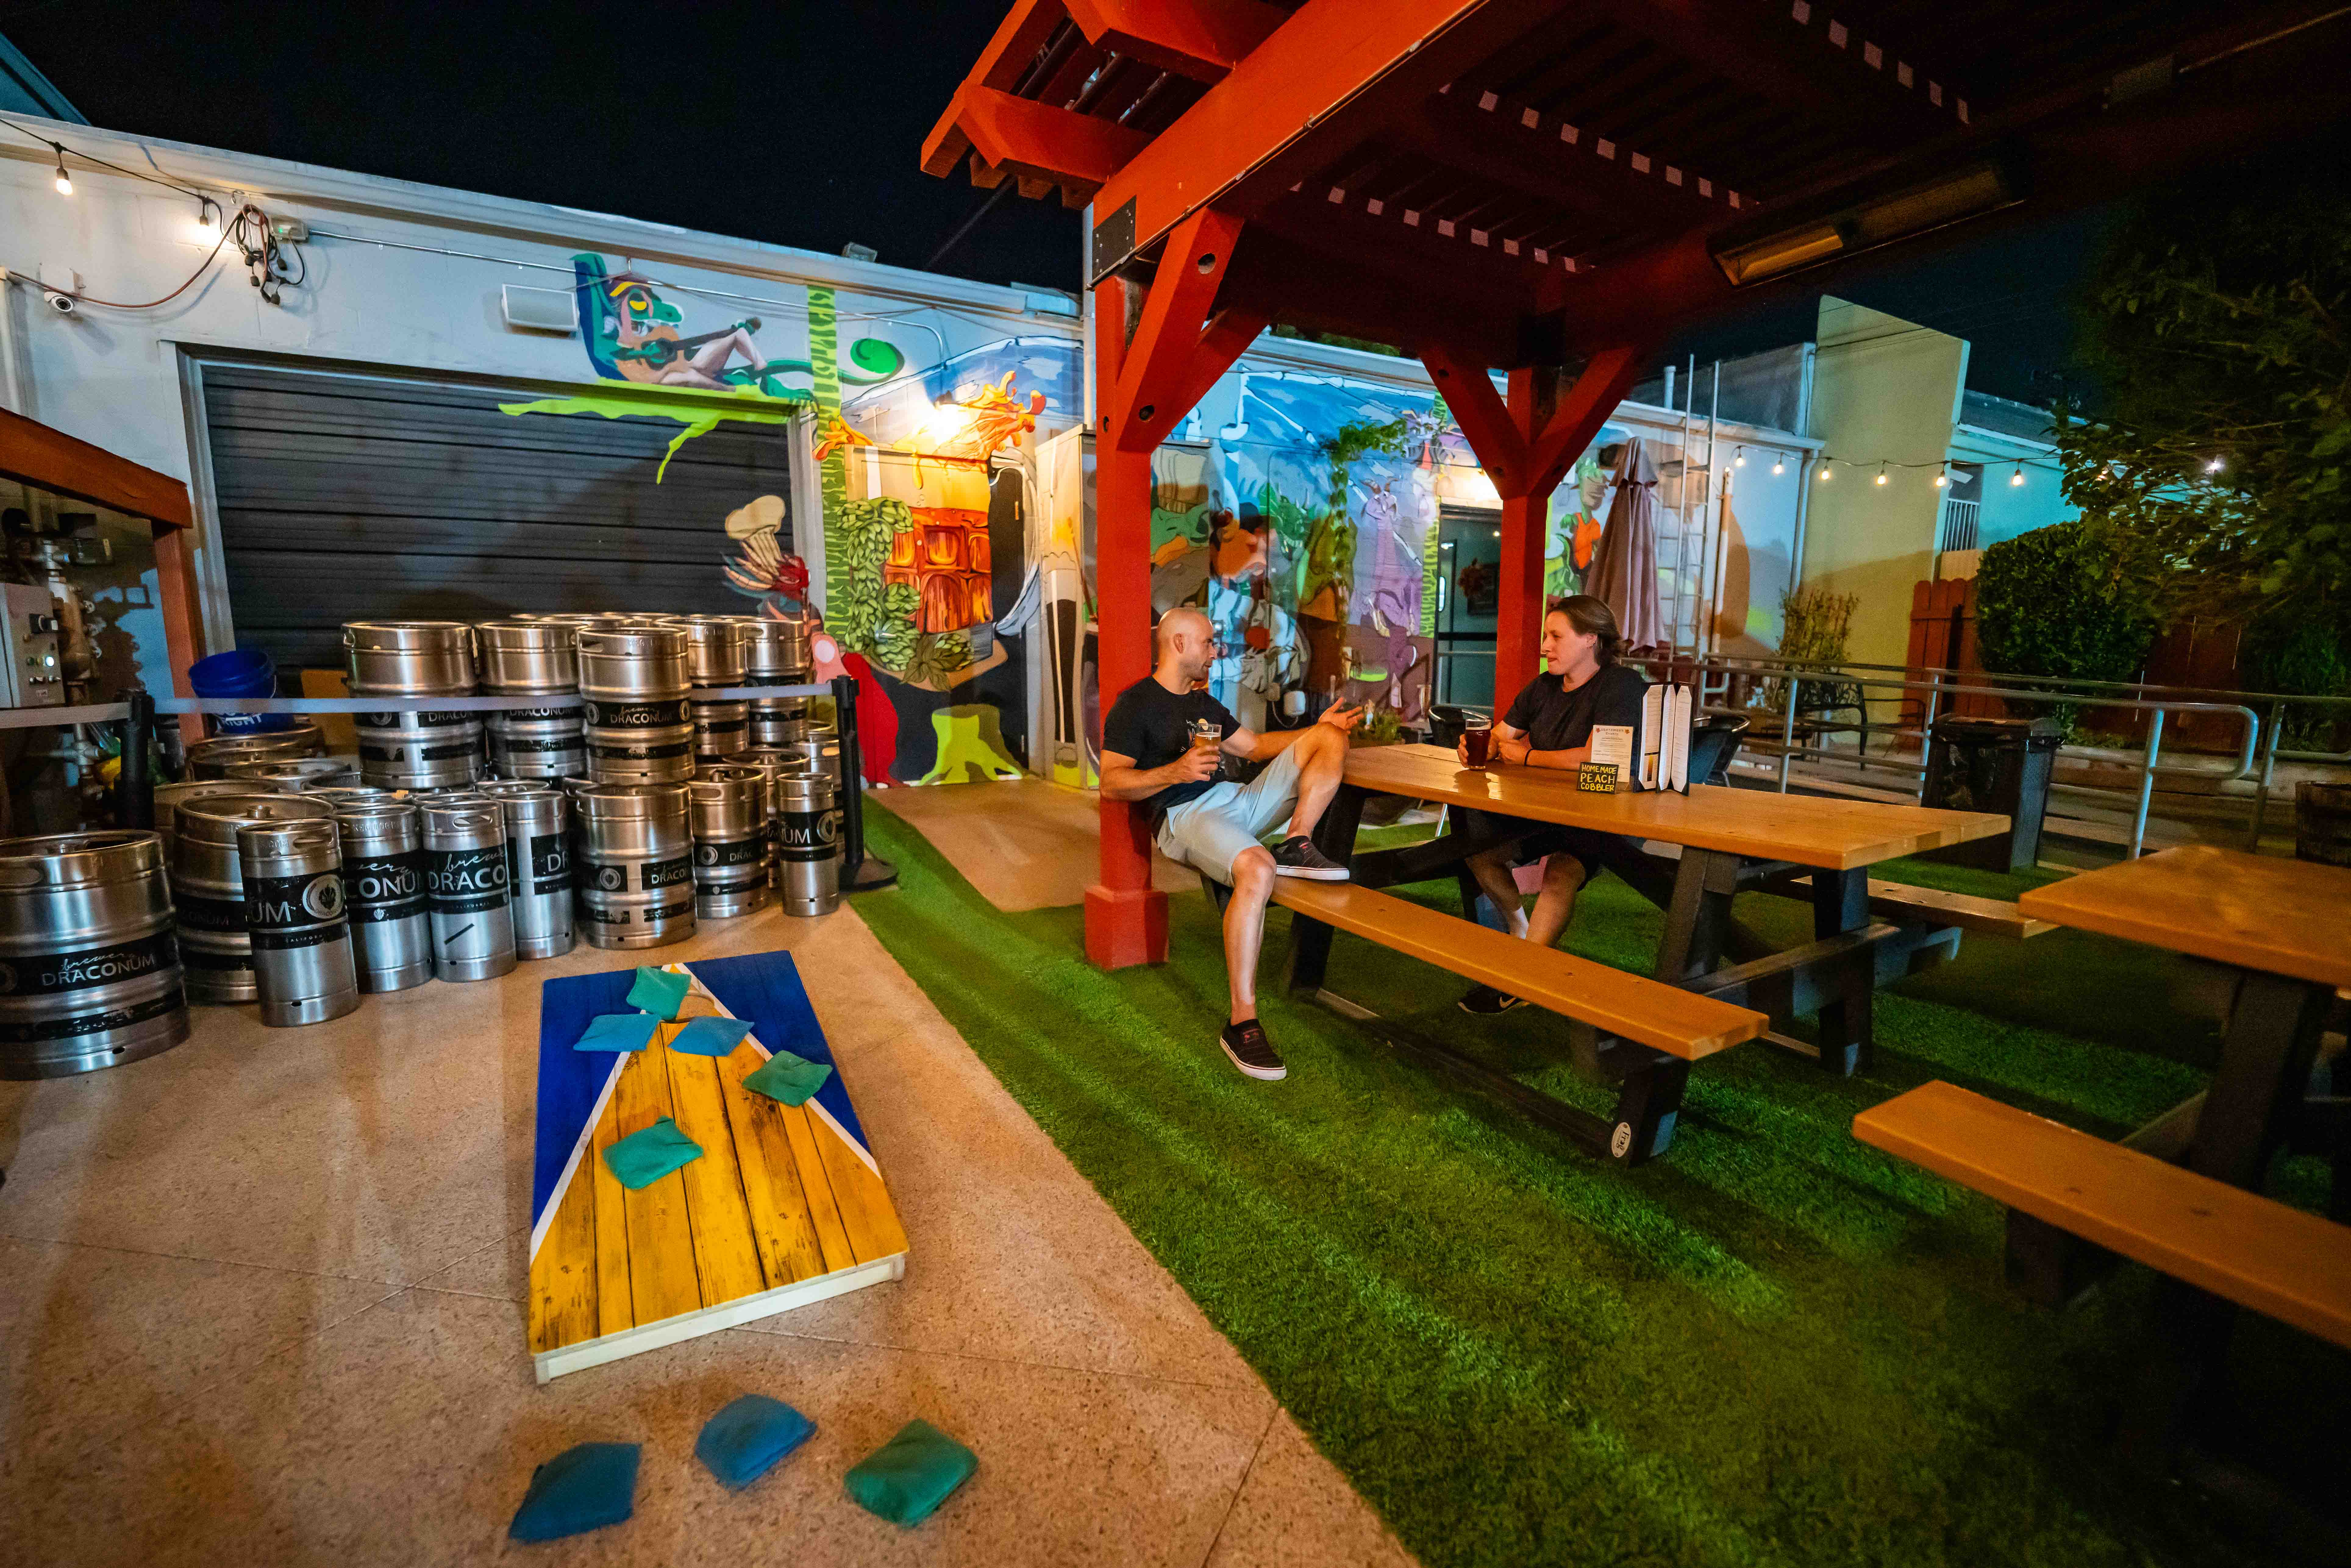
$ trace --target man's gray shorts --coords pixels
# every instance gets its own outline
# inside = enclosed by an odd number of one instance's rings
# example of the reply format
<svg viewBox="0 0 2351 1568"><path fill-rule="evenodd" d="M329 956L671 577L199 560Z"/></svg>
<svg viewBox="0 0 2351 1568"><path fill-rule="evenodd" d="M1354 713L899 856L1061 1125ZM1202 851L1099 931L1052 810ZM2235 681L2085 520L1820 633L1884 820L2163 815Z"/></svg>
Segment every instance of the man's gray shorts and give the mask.
<svg viewBox="0 0 2351 1568"><path fill-rule="evenodd" d="M1201 871L1228 886L1233 883L1232 865L1239 855L1289 819L1296 806L1300 771L1294 745L1279 753L1254 780L1245 785L1228 781L1217 782L1202 794L1168 810L1155 840L1162 854Z"/></svg>

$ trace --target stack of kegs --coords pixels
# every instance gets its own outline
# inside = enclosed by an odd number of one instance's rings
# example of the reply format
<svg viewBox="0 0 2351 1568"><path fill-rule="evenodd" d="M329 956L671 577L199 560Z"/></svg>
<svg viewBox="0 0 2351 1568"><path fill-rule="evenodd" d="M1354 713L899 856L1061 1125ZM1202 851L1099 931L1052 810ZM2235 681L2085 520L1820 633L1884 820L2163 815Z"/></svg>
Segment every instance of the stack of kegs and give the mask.
<svg viewBox="0 0 2351 1568"><path fill-rule="evenodd" d="M807 622L763 617L745 619L741 633L744 685L770 686L807 685L813 679L813 660ZM755 747L778 746L798 733L796 727L806 718L807 699L796 697L754 701L750 709L751 744Z"/></svg>
<svg viewBox="0 0 2351 1568"><path fill-rule="evenodd" d="M475 689L475 632L470 624L459 622L359 622L344 626L344 643L350 657L350 685L352 695L419 698L471 696ZM482 771L483 724L479 712L426 710L367 712L356 716L362 776L368 785L398 789L434 789L471 784Z"/></svg>
<svg viewBox="0 0 2351 1568"><path fill-rule="evenodd" d="M574 640L576 624L563 620L507 620L485 622L476 627L481 689L485 695L503 696L570 696L579 691ZM584 770L586 760L581 709L575 705L494 711L486 715L490 769L501 779L558 779Z"/></svg>
<svg viewBox="0 0 2351 1568"><path fill-rule="evenodd" d="M83 1072L160 1053L187 1039L190 1029L162 843L153 833L123 831L0 840L0 1079L43 1079Z"/></svg>
<svg viewBox="0 0 2351 1568"><path fill-rule="evenodd" d="M339 758L317 757L278 760L241 762L231 766L229 779L249 781L266 789L298 793L359 786L359 771L353 765Z"/></svg>
<svg viewBox="0 0 2351 1568"><path fill-rule="evenodd" d="M688 638L683 627L639 617L623 623L580 627L575 634L590 777L602 782L676 782L691 777L694 732L689 706Z"/></svg>
<svg viewBox="0 0 2351 1568"><path fill-rule="evenodd" d="M574 866L579 892L577 909L582 933L590 945L603 949L658 946L691 937L696 927L693 843L687 791L684 783L628 783L597 780L566 788L576 820Z"/></svg>
<svg viewBox="0 0 2351 1568"><path fill-rule="evenodd" d="M742 685L744 674L742 636L749 618L725 616L692 616L678 622L687 637L689 673L695 693L689 704L694 731L694 755L696 765L716 762L749 744L749 706L742 700L712 700L703 693Z"/></svg>

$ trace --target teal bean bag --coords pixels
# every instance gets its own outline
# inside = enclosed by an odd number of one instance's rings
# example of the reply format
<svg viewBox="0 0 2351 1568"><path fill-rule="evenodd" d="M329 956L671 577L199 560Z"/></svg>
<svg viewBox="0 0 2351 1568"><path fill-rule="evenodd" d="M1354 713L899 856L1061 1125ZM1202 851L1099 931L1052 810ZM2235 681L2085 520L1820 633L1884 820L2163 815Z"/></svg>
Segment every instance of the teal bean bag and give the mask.
<svg viewBox="0 0 2351 1568"><path fill-rule="evenodd" d="M626 1188L640 1189L703 1155L704 1150L678 1128L672 1118L664 1115L649 1126L615 1142L603 1155L609 1169Z"/></svg>
<svg viewBox="0 0 2351 1568"><path fill-rule="evenodd" d="M833 1071L828 1064L810 1061L785 1051L777 1051L768 1063L743 1079L746 1087L787 1105L799 1106L819 1091Z"/></svg>
<svg viewBox="0 0 2351 1568"><path fill-rule="evenodd" d="M690 988L691 982L687 976L655 967L640 967L626 998L627 1005L664 1020L674 1019Z"/></svg>
<svg viewBox="0 0 2351 1568"><path fill-rule="evenodd" d="M869 1511L906 1528L921 1523L977 1470L977 1458L970 1449L918 1417L908 1422L888 1443L847 1473L844 1486L852 1498Z"/></svg>
<svg viewBox="0 0 2351 1568"><path fill-rule="evenodd" d="M816 1428L813 1422L789 1404L760 1395L744 1394L714 1415L699 1433L695 1452L722 1484L734 1490L747 1487L804 1443Z"/></svg>

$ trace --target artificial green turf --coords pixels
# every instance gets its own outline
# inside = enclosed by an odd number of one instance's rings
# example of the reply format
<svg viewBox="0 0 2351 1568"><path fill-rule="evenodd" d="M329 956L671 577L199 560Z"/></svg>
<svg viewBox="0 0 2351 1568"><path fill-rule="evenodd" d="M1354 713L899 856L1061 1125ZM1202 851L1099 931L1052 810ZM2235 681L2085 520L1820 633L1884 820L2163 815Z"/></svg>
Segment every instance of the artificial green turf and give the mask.
<svg viewBox="0 0 2351 1568"><path fill-rule="evenodd" d="M2131 1270L2064 1314L2027 1306L2000 1283L2000 1209L1850 1137L1857 1110L1939 1076L2099 1132L2143 1122L2201 1084L2194 1043L2169 1056L2114 1039L2135 1018L2201 1040L2210 1029L2167 1011L2136 949L1969 939L1961 958L1878 998L1876 1063L1851 1081L1764 1048L1742 1048L1700 1064L1669 1156L1631 1173L1585 1159L1552 1134L1386 1051L1326 1011L1269 994L1262 1013L1292 1072L1271 1086L1236 1074L1214 1045L1226 992L1214 913L1197 894L1171 898L1171 962L1105 976L1082 962L1081 910L998 913L901 821L872 809L869 841L900 869L898 888L857 898L857 910L985 1061L1256 1368L1308 1433L1426 1564L2203 1564L2261 1560L2179 1490L2137 1483L2110 1453L2103 1426L2136 1343L2147 1281ZM1456 977L1341 937L1330 985L1569 1100L1597 1102L1568 1071L1556 1021L1528 1009L1491 1020L1459 1014ZM2258 1322L2241 1336L2241 1385L2269 1411L2267 1455L2310 1475L2340 1477L2351 1357ZM1658 913L1611 877L1588 889L1568 946L1636 968L1655 946ZM1766 928L1793 907L1759 897L1739 912ZM1270 919L1268 975L1276 974L1288 916ZM1402 891L1449 908L1450 884Z"/></svg>

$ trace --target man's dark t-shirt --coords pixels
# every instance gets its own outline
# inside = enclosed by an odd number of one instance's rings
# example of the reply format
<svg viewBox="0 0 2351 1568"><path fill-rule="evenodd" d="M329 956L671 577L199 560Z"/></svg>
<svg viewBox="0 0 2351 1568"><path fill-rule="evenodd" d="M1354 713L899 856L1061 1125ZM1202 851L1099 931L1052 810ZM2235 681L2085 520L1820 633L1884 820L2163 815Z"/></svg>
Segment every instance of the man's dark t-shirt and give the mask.
<svg viewBox="0 0 2351 1568"><path fill-rule="evenodd" d="M1190 746L1189 725L1201 717L1217 723L1221 737L1228 737L1239 727L1238 721L1205 690L1178 695L1171 693L1154 677L1146 677L1118 695L1103 725L1103 749L1133 758L1138 769L1149 770L1176 760ZM1216 779L1173 784L1139 801L1152 831L1155 834L1168 810L1207 792Z"/></svg>
<svg viewBox="0 0 2351 1568"><path fill-rule="evenodd" d="M1540 674L1519 693L1502 721L1529 736L1531 747L1537 751L1569 750L1587 745L1594 725L1638 727L1646 682L1637 671L1624 665L1608 665L1574 690L1564 690L1562 676Z"/></svg>

